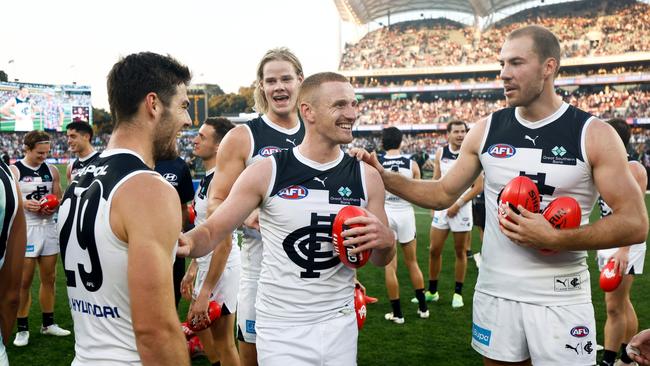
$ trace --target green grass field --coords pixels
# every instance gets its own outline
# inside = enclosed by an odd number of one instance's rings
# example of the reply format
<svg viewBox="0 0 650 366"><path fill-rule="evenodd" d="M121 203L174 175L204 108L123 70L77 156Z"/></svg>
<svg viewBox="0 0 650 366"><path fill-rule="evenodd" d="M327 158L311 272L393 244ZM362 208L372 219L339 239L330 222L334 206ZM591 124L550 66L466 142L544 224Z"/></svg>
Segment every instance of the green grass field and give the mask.
<svg viewBox="0 0 650 366"><path fill-rule="evenodd" d="M465 307L458 310L451 310L451 299L454 285L453 274L453 245L448 239L443 255L443 269L439 281L440 301L430 305L431 318L424 320L416 316L417 305L409 303L413 293L400 251L399 273L402 307L406 320L405 325L397 325L383 319L385 313L391 311L385 292L383 270L369 265L359 271L359 277L366 287L369 294L380 298L379 303L368 306L368 319L359 337L359 365L445 365L454 366L482 364L480 356L470 347L471 331L471 309L473 289L477 276L477 269L473 260L469 262L464 291ZM18 348L10 344L7 350L12 365L69 365L74 357L74 336L60 338L43 336L38 333L41 317L38 303L33 303L30 315L30 326L31 334L29 347ZM644 275L637 278L633 288L632 301L638 313L640 329L650 328L650 315L647 311L650 307L650 276ZM427 260L430 220L429 210L416 209L419 263L426 280L428 271ZM59 262L57 277L57 303L55 311L55 320L66 329L73 329L67 298L62 268ZM592 294L598 328L598 342L602 344L602 335L605 318L604 296L596 281L592 280ZM594 253L590 253L589 264L593 280L599 278ZM473 231L473 247L476 252L480 247L478 233ZM193 365L210 365L205 358L194 359ZM184 319L188 304L183 300L179 316ZM36 279L33 288L33 299L38 299L38 287ZM646 195L646 205L650 207L650 199ZM596 217L597 209L592 217Z"/></svg>

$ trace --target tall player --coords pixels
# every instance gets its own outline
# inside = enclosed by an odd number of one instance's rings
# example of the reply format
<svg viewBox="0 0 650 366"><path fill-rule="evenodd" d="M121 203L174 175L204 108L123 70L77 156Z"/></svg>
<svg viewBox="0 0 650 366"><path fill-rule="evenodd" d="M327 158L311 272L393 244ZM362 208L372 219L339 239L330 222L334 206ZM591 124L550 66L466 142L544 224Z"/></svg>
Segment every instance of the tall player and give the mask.
<svg viewBox="0 0 650 366"><path fill-rule="evenodd" d="M394 235L387 225L383 206L385 195L377 172L343 153L340 145L352 142L352 127L356 119L357 103L352 85L343 75L332 73L319 73L304 79L298 99L301 113L307 127L304 142L296 148L282 151L247 168L241 175L228 197L205 223L187 234L187 249L194 255L202 254L229 235L256 207L260 207L259 221L263 237L263 258L256 303L257 318L256 323L258 362L265 365L356 365L357 329L353 300L355 271L344 266L335 254L331 236L332 222L338 211L346 205L364 206L369 215L346 220L347 225L358 223L364 226L342 232L346 245L359 245L353 252L374 248L370 259L375 265L384 266L394 258Z"/></svg>
<svg viewBox="0 0 650 366"><path fill-rule="evenodd" d="M15 120L15 131L30 131L34 129L33 116L35 107L29 95L29 89L24 85L20 85L17 96L10 99L0 108L0 114Z"/></svg>
<svg viewBox="0 0 650 366"><path fill-rule="evenodd" d="M473 226L472 207L472 199L483 190L483 181L480 175L472 188L463 194L447 209L434 211L430 232L429 271L429 286L426 296L429 301L439 301L438 280L442 265L442 251L447 237L450 231L453 235L455 256L455 286L451 304L453 308L459 308L464 306L462 291L467 268L467 257L466 250L471 239L471 231ZM448 144L437 150L434 160L434 172L433 179L438 179L447 174L458 158L462 144L468 131L466 123L462 121L451 121L446 125Z"/></svg>
<svg viewBox="0 0 650 366"><path fill-rule="evenodd" d="M66 133L68 146L71 152L77 156L67 167L66 173L68 182L70 182L75 179L79 171L95 161L99 155L92 145L91 141L93 137L93 128L86 122L72 122L67 125Z"/></svg>
<svg viewBox="0 0 650 366"><path fill-rule="evenodd" d="M172 264L178 236L181 230L180 202L174 188L152 169L156 159L170 154L166 150L175 148L175 137L182 128L192 123L188 113L189 101L186 90L191 77L188 69L169 56L145 52L129 55L117 62L110 71L107 83L110 109L115 122L114 129L106 149L96 161L83 169L65 192L58 223L69 301L75 328L75 357L71 365L189 365L186 343L175 311L172 278Z"/></svg>
<svg viewBox="0 0 650 366"><path fill-rule="evenodd" d="M24 254L26 239L26 224L20 192L17 182L14 180L9 168L4 162L0 161L0 365L5 366L9 365L5 349L12 331L18 308Z"/></svg>
<svg viewBox="0 0 650 366"><path fill-rule="evenodd" d="M388 189L399 196L424 207L442 208L450 206L472 183L483 169L485 173L486 221L481 265L473 302L472 346L484 357L484 365L592 365L596 362L595 320L590 295L590 283L585 250L606 248L642 242L647 234L648 220L641 191L627 167L626 154L618 137L609 125L566 103L555 92L553 81L559 72L560 46L554 34L541 26L527 26L510 32L500 52L501 71L508 108L496 112L478 122L467 135L456 164L438 181L413 181L384 170L374 157L363 151L355 151L359 158L369 161L378 169ZM529 212L520 206L521 216L506 208L507 219L497 216L497 194L510 180L524 174L536 182L545 205L559 195L568 195L579 201L582 210L583 225L576 229L556 230L538 213ZM588 219L599 192L613 210L613 214L588 225ZM538 247L563 251L553 256L541 255Z"/></svg>
<svg viewBox="0 0 650 366"><path fill-rule="evenodd" d="M231 246L220 246L224 254L213 256L212 252L204 256L193 259L182 282L183 291L192 297L188 318L198 318L207 311L209 300L215 300L221 307L221 317L211 324L210 328L197 333L203 345L209 361L215 365L219 360L222 365L239 365L239 358L233 334L241 265L240 251L235 234ZM234 126L227 118L219 117L212 117L205 120L193 141L194 145L193 154L202 160L207 173L201 181L194 198L194 205L196 213L195 225L200 225L206 221L208 208L208 191L214 176L216 156L221 142L224 137Z"/></svg>
<svg viewBox="0 0 650 366"><path fill-rule="evenodd" d="M396 235L396 239L401 245L410 279L415 291L416 299L419 305L417 313L420 318L429 318L428 307L425 300L423 276L417 262L416 250L417 246L415 214L411 204L388 192L385 196L385 208L390 227ZM386 153L378 158L384 168L404 175L410 178L420 179L420 169L416 162L407 156L401 154L402 133L397 127L387 127L382 132L382 146ZM392 312L385 314L385 319L400 324L405 323L401 308L397 275L397 255L385 268L385 281L389 299L391 303Z"/></svg>
<svg viewBox="0 0 650 366"><path fill-rule="evenodd" d="M10 167L14 175L18 178L25 212L27 227L27 242L21 287L20 302L17 319L18 329L14 342L17 347L26 346L29 341L28 317L31 304L31 287L36 265L38 265L40 278L39 298L42 314L42 325L40 331L44 335L67 336L70 332L58 326L54 321L55 285L57 256L60 250L57 236L54 215L58 208L41 207L40 200L49 194L54 194L59 200L61 196L61 189L59 173L55 166L49 165L45 161L49 154L51 145L50 135L42 131L31 131L24 136L25 157Z"/></svg>
<svg viewBox="0 0 650 366"><path fill-rule="evenodd" d="M613 366L620 346L621 360L620 365L629 365L633 362L626 352L627 343L638 331L638 320L633 305L630 300L631 287L635 276L643 273L646 245L645 241L639 244L618 248L599 250L597 256L599 268L601 269L611 260L616 262L615 269L623 276L623 280L616 290L605 293L605 300L607 311L607 318L604 329L604 352L601 366ZM644 191L647 186L647 174L645 168L637 161L632 160L628 157L629 167L640 189ZM623 119L614 119L607 121L616 131L627 149L630 138L630 127ZM603 199L599 197L599 203L601 211L601 219L612 214L611 209Z"/></svg>
<svg viewBox="0 0 650 366"><path fill-rule="evenodd" d="M290 149L301 143L305 132L304 125L299 119L296 105L297 93L303 79L302 65L296 56L285 47L268 50L259 63L256 72L255 109L263 115L235 128L228 133L220 145L216 160L215 177L210 185L208 215L227 197L235 181L245 168L255 162L283 149ZM255 319L255 302L262 259L261 235L257 221L257 214L253 213L245 222L243 241L241 247L241 275L238 298L237 319L240 358L243 365L257 365Z"/></svg>

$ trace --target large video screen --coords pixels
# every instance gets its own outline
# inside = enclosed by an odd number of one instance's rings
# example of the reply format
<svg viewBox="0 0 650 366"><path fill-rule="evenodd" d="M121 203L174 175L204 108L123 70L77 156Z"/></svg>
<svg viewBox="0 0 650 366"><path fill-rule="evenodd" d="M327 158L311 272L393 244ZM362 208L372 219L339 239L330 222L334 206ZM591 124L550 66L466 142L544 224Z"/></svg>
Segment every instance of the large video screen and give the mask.
<svg viewBox="0 0 650 366"><path fill-rule="evenodd" d="M55 85L11 82L0 82L0 131L30 131L36 129L50 131L65 131L67 124L76 121L92 122L91 88L87 86L69 85Z"/></svg>

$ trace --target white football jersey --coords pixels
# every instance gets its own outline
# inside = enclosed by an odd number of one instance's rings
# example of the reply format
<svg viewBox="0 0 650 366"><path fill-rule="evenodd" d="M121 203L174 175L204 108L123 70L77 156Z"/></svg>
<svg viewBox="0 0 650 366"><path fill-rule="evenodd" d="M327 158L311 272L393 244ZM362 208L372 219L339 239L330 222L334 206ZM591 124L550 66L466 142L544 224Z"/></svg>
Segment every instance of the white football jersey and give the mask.
<svg viewBox="0 0 650 366"><path fill-rule="evenodd" d="M74 324L75 344L75 358L71 365L141 365L141 360L137 348L132 322L128 278L128 245L116 237L110 226L110 213L113 196L117 189L129 179L140 174L152 174L166 182L159 174L147 167L141 157L127 149L111 149L103 152L96 161L78 172L77 178L66 190L59 213L58 229L61 245L61 254L67 285L69 303ZM175 259L173 254L169 259L170 267Z"/></svg>
<svg viewBox="0 0 650 366"><path fill-rule="evenodd" d="M2 269L5 259L6 250L7 246L7 242L13 222L16 216L18 208L18 196L12 173L10 171L3 161L0 161L0 269Z"/></svg>
<svg viewBox="0 0 650 366"><path fill-rule="evenodd" d="M251 147L246 164L247 167L258 161L280 151L294 148L301 143L304 137L305 129L304 124L301 120L298 125L291 129L286 129L272 122L268 116L263 115L249 121L245 125L249 132ZM262 241L260 232L256 230L248 228L244 228L241 249L241 279L244 281L250 281L257 282L261 268L262 254Z"/></svg>
<svg viewBox="0 0 650 366"><path fill-rule="evenodd" d="M53 193L53 176L47 163L43 163L38 167L30 167L23 159L14 163L19 172L18 180L23 200L34 200L38 201L47 195ZM25 210L25 215L27 226L36 225L48 225L54 223L54 215L43 215Z"/></svg>
<svg viewBox="0 0 650 366"><path fill-rule="evenodd" d="M415 162L405 155L380 155L378 158L384 169L396 172L408 178L413 178L413 173L412 166ZM409 202L387 191L385 193L385 206L386 210L411 210L413 206Z"/></svg>
<svg viewBox="0 0 650 366"><path fill-rule="evenodd" d="M206 172L204 177L201 181L195 193L194 203L195 213L196 211L195 225L197 226L204 223L207 219L208 197L209 187L214 176L215 168L213 168ZM227 260L226 267L240 264L240 250L238 245L238 241L236 233L232 233L232 250ZM209 266L213 251L201 257L196 258L197 264L201 267L205 267Z"/></svg>
<svg viewBox="0 0 650 366"><path fill-rule="evenodd" d="M262 202L260 213L260 223L263 242L263 258L256 303L257 319L258 324L307 324L320 322L336 316L341 312L350 310L354 287L354 270L343 265L334 251L331 234L333 220L340 209L346 205L367 206L367 198L363 165L353 158L342 152L335 161L323 164L309 160L294 149L273 154L273 173L266 198Z"/></svg>
<svg viewBox="0 0 650 366"><path fill-rule="evenodd" d="M486 226L483 243L481 270L477 281L476 290L495 297L547 306L585 303L590 301L590 280L586 261L587 251L566 251L544 257L538 250L519 246L511 241L500 231L497 216L497 198L500 192L511 179L521 175L531 178L537 185L541 198L541 209L558 196L571 196L579 202L582 212L582 225L587 223L597 195L585 146L585 136L588 125L594 117L583 111L564 103L557 111L547 118L533 123L524 120L513 107L492 113L488 121L480 152L480 160L485 172L485 186Z"/></svg>

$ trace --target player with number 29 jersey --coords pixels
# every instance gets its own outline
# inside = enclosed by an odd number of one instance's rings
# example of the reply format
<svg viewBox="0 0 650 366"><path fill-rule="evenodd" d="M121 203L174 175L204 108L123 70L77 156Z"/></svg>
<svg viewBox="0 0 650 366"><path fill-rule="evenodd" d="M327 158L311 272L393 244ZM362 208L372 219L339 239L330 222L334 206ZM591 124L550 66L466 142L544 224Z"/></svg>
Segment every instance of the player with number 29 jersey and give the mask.
<svg viewBox="0 0 650 366"><path fill-rule="evenodd" d="M141 157L128 149L116 149L102 153L96 161L79 171L76 179L66 190L59 213L58 228L70 307L74 323L75 339L75 358L71 365L141 364L131 318L131 310L127 276L128 250L126 243L117 238L111 228L110 217L112 198L121 185L137 174L158 174L147 167ZM171 267L174 258L169 258ZM112 337L102 337L108 333Z"/></svg>

